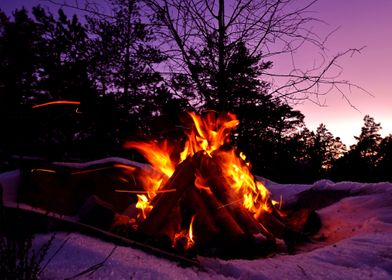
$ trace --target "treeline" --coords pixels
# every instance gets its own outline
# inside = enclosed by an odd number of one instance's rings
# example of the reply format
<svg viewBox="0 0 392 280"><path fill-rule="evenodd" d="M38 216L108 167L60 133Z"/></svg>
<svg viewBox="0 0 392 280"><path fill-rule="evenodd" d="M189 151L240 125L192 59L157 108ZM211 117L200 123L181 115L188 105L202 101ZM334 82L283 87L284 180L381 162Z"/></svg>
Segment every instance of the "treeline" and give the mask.
<svg viewBox="0 0 392 280"><path fill-rule="evenodd" d="M204 47L184 49L181 58L181 65L188 71L180 71L180 64L166 63L172 59L168 45L162 46L162 29L155 29L171 23L155 5L157 14L146 23L147 17L142 14L137 1L121 0L111 0L112 16L87 15L81 22L76 15L71 17L60 9L56 15L38 6L29 12L22 8L13 12L11 17L0 11L0 111L1 133L0 146L1 164L5 166L13 155L25 155L42 157L52 160L89 160L110 156L121 156L141 161L137 154L122 149L122 143L128 139L174 139L180 143L184 138L182 131L184 112L194 110L201 112L207 110L228 111L236 114L241 123L233 139L235 143L248 157L252 163L255 173L279 182L312 182L318 179L374 181L387 180L392 181L390 170L392 157L391 135L383 139L378 132L382 127L367 115L364 125L355 145L348 150L338 137L333 136L322 123L315 133L305 127L303 114L290 106L281 98L269 94L272 85L263 79L264 72L272 67L272 62L265 59L261 52L251 52L245 37L231 41L229 37L206 32ZM34 107L39 104L57 100L79 101L80 105L59 105ZM168 32L163 35L179 40L174 34Z"/></svg>

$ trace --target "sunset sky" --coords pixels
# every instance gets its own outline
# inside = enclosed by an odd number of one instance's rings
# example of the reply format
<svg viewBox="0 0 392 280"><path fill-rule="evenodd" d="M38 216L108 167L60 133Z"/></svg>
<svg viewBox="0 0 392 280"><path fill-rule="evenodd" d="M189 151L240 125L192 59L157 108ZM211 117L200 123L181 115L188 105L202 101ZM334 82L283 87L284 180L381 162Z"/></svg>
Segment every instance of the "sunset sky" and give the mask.
<svg viewBox="0 0 392 280"><path fill-rule="evenodd" d="M355 142L354 135L359 135L363 122L363 117L367 114L375 118L376 122L381 122L383 129L382 136L392 133L392 95L390 91L392 84L392 0L320 0L310 9L314 12L313 16L324 20L328 25L320 27L320 35L325 35L327 31L340 27L328 41L327 46L332 54L352 48L360 48L366 46L361 53L352 57L348 56L340 61L340 65L345 69L340 79L345 79L362 87L369 91L373 96L355 89L345 92L351 102L357 109L352 108L347 102L343 100L340 93L332 92L320 100L326 104L323 108L308 101L294 107L304 113L306 123L309 129L314 130L320 123L324 123L333 134L340 137L347 146ZM23 5L27 8L39 4L46 6L47 2L36 0L1 0L0 8L8 14L13 10ZM309 60L309 53L302 53L299 58L303 57L303 61ZM284 62L280 61L280 65L274 65L284 68Z"/></svg>

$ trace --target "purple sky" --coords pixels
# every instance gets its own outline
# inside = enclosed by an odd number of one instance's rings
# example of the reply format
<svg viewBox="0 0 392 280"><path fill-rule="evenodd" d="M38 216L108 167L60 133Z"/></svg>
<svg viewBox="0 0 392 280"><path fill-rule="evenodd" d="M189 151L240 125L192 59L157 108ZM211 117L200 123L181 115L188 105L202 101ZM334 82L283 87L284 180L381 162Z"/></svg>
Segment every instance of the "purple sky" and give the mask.
<svg viewBox="0 0 392 280"><path fill-rule="evenodd" d="M328 129L336 136L340 136L344 142L349 145L355 142L354 135L359 135L363 122L364 115L368 114L373 117L377 122L381 122L383 129L382 136L392 133L392 78L391 74L392 64L392 0L321 0L312 8L317 12L316 16L329 23L331 29L341 27L330 39L328 45L331 50L339 51L354 47L358 48L366 46L360 55L345 59L340 63L344 70L341 78L349 80L363 87L371 93L373 97L356 90L348 93L350 100L360 112L353 109L341 98L341 94L334 92L325 97L327 107L318 107L308 103L297 106L306 116L305 120L309 129L315 129L321 121L326 124Z"/></svg>
<svg viewBox="0 0 392 280"><path fill-rule="evenodd" d="M322 121L335 136L341 137L344 143L348 145L355 143L353 135L359 135L363 122L364 115L368 114L373 117L377 122L381 122L383 129L382 136L392 133L392 92L392 78L390 74L392 70L392 0L320 0L311 10L315 12L314 16L323 20L329 24L319 33L340 27L328 41L327 47L331 50L331 54L351 48L366 47L361 54L343 59L340 64L345 70L340 78L348 80L368 90L373 96L367 94L355 89L351 92L346 92L351 102L358 110L351 108L349 104L343 100L339 92L331 92L320 101L325 102L326 107L320 107L308 102L294 106L305 114L305 121L310 130L314 130ZM44 6L48 4L39 0L1 0L0 8L8 13L14 9L23 5L28 8L40 3ZM309 53L300 54L304 61L309 60Z"/></svg>

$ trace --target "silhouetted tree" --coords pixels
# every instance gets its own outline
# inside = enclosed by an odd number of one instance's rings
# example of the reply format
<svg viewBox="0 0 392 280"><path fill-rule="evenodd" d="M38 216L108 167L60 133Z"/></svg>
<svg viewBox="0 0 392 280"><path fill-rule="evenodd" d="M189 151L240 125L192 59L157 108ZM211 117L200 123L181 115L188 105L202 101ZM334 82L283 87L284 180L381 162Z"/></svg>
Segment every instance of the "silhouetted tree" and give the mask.
<svg viewBox="0 0 392 280"><path fill-rule="evenodd" d="M338 59L345 54L338 54L329 60L325 55L325 64L318 65L313 68L299 69L294 66L285 73L276 73L270 69L271 61L275 57L287 55L294 59L296 51L305 44L310 44L319 49L322 55L325 51L323 39L309 29L312 22L316 23L317 19L307 16L306 12L316 1L302 3L290 0L284 0L262 1L258 0L244 1L237 0L233 1L210 1L206 0L198 1L187 0L183 1L169 0L145 0L146 5L151 9L151 14L155 17L156 25L160 27L157 38L161 44L161 48L169 57L167 66L174 74L178 74L182 80L190 81L195 95L194 102L209 109L226 110L230 109L232 93L229 83L232 78L230 66L236 58L239 45L244 44L251 58L258 57L258 63L269 65L263 69L263 77L258 77L270 81L274 78L279 79L279 85L273 84L273 87L269 87L268 94L279 99L311 98L318 95L322 89L323 85L327 85L328 89L350 84L346 82L328 78L328 73L334 70ZM351 50L347 52L356 52Z"/></svg>
<svg viewBox="0 0 392 280"><path fill-rule="evenodd" d="M13 12L13 20L9 19L3 12L0 12L0 71L1 111L12 114L20 109L20 105L26 104L33 93L38 81L36 74L38 69L39 53L38 51L41 46L40 42L42 34L33 20L30 19L25 9L20 9Z"/></svg>
<svg viewBox="0 0 392 280"><path fill-rule="evenodd" d="M162 62L165 58L157 47L153 45L154 36L152 28L141 21L141 17L139 13L139 1L131 0L110 0L109 3L113 16L100 18L94 17L87 17L91 39L90 68L91 73L95 81L104 94L110 92L121 92L128 103L129 110L137 111L137 106L140 106L139 97L143 95L147 95L153 92L158 83L163 80L161 76L153 67Z"/></svg>
<svg viewBox="0 0 392 280"><path fill-rule="evenodd" d="M392 166L392 135L391 135L384 137L381 142L379 148L377 168L378 179L392 182L392 172L391 174Z"/></svg>
<svg viewBox="0 0 392 280"><path fill-rule="evenodd" d="M380 149L379 145L381 144L382 138L379 132L381 128L381 124L375 122L373 118L368 115L364 116L364 124L361 130L361 134L355 137L357 143L351 146L349 151L345 155L345 156L337 161L334 168L334 177L340 180L348 180L369 182L372 181L377 181L376 172L380 157L379 153Z"/></svg>
<svg viewBox="0 0 392 280"><path fill-rule="evenodd" d="M130 135L151 135L151 122L167 113L167 103L181 103L182 101L174 98L166 89L161 75L156 69L165 58L155 43L155 38L153 26L144 23L140 13L140 1L130 0L112 0L108 2L111 13L104 16L102 14L90 13L87 17L90 35L90 56L89 71L91 76L102 95L109 95L113 97L117 105L116 114L117 121L116 130L108 128L110 135L118 141Z"/></svg>
<svg viewBox="0 0 392 280"><path fill-rule="evenodd" d="M380 123L376 123L374 119L367 114L364 118L364 125L361 129L361 134L357 137L356 135L355 138L358 142L350 149L357 150L362 158L366 159L369 163L369 164L374 166L377 163L378 149L382 139L381 134L380 136L381 125Z"/></svg>
<svg viewBox="0 0 392 280"><path fill-rule="evenodd" d="M26 111L28 111L31 100L36 94L39 81L39 75L37 75L40 68L39 63L40 59L39 50L42 45L41 42L42 33L32 19L30 19L25 9L15 10L12 19L7 17L3 12L0 12L0 123L3 133L0 141L1 145L0 149L4 150L8 152L14 151L18 146L21 152L31 144L31 137L26 138L26 129L29 130L29 126L26 123Z"/></svg>
<svg viewBox="0 0 392 280"><path fill-rule="evenodd" d="M332 133L328 130L324 124L320 124L317 128L314 136L313 137L313 143L311 155L312 155L311 161L314 166L316 173L320 178L326 176L336 160L343 156L346 151L345 145L341 142L339 137L335 138Z"/></svg>
<svg viewBox="0 0 392 280"><path fill-rule="evenodd" d="M26 10L15 10L12 20L3 16L1 24L0 46L4 51L1 56L2 74L2 97L3 101L1 111L5 115L2 119L9 129L4 141L6 142L4 148L11 152L28 154L33 152L37 155L43 155L53 157L62 157L66 154L71 152L73 146L80 140L81 131L88 131L88 126L82 126L82 120L85 115L77 114L74 107L64 107L32 109L32 106L40 103L64 99L79 101L83 104L79 114L82 110L86 114L94 104L96 95L92 84L88 77L86 58L86 31L74 15L70 20L61 9L56 20L51 13L39 7L33 7L31 19Z"/></svg>

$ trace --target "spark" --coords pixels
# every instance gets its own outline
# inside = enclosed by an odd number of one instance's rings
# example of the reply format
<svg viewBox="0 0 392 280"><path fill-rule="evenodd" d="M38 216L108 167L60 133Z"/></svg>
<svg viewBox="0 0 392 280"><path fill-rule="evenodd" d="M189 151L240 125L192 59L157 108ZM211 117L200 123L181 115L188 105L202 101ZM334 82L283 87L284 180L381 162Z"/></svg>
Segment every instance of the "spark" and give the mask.
<svg viewBox="0 0 392 280"><path fill-rule="evenodd" d="M77 101L59 100L57 101L53 101L40 104L39 104L32 106L33 109L42 107L46 106L55 105L80 105L80 103L81 102Z"/></svg>

